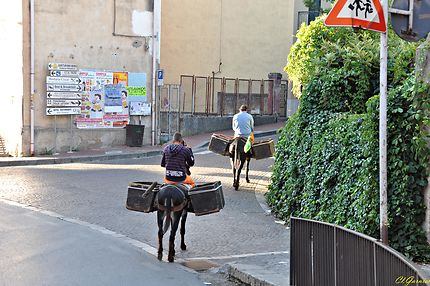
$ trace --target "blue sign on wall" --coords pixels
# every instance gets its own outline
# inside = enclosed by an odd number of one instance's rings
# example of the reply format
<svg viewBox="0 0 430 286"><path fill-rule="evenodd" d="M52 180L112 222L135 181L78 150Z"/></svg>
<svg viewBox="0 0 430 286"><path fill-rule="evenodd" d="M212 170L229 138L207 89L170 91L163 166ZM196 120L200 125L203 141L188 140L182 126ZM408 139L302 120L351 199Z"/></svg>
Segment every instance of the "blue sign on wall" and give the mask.
<svg viewBox="0 0 430 286"><path fill-rule="evenodd" d="M163 86L164 82L164 70L158 70L157 73L157 85L159 86Z"/></svg>

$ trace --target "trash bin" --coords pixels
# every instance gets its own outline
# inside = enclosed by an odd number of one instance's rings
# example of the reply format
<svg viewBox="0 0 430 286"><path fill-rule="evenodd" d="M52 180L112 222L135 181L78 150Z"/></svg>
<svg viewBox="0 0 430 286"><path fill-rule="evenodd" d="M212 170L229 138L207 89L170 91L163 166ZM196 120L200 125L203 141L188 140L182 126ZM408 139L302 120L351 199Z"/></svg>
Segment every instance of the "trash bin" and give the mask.
<svg viewBox="0 0 430 286"><path fill-rule="evenodd" d="M143 125L126 125L126 145L132 147L141 147L143 143L144 130L145 126Z"/></svg>

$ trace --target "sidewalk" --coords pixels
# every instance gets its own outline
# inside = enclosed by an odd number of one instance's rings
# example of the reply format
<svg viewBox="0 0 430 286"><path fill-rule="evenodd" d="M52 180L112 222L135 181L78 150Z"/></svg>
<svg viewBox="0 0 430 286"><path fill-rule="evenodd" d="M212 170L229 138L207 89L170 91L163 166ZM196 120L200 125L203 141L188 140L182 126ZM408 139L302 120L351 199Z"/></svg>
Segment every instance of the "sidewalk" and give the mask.
<svg viewBox="0 0 430 286"><path fill-rule="evenodd" d="M134 158L138 158L154 156L161 154L162 150L162 146L129 147L124 145L115 147L91 149L69 153L62 153L55 155L51 155L31 157L0 157L0 167L9 166L37 165L48 164L58 164L78 162L85 162L103 160ZM214 132L201 134L192 136L184 137L185 142L194 149L204 148L207 147L210 138L213 133L220 133L226 135L233 135L232 130L223 130ZM256 138L275 134L277 130L285 125L284 121L275 123L257 126L255 128L255 134Z"/></svg>
<svg viewBox="0 0 430 286"><path fill-rule="evenodd" d="M54 213L37 210L17 204L0 201L0 226L1 231L0 249L2 254L0 258L0 285L24 286L31 285L119 285L153 285L157 286L174 285L205 285L198 278L198 274L176 263L161 262L139 245L134 246L119 235L104 229L104 232L87 227L83 222L63 218Z"/></svg>

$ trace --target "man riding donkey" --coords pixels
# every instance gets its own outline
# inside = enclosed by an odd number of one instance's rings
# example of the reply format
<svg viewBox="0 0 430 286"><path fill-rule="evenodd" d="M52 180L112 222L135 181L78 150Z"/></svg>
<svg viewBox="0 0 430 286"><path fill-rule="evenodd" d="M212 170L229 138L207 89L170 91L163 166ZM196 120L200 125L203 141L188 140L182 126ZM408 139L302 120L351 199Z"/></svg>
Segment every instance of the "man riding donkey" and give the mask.
<svg viewBox="0 0 430 286"><path fill-rule="evenodd" d="M252 115L247 112L248 109L246 105L241 105L238 113L233 116L232 127L235 133L234 136L234 141L230 145L230 156L232 160L233 175L234 177L233 186L237 191L239 187L239 180L241 171L245 162L247 162L246 171L246 180L248 183L250 182L248 174L249 172L249 165L252 154L252 150L251 147L254 140L254 121Z"/></svg>
<svg viewBox="0 0 430 286"><path fill-rule="evenodd" d="M184 141L180 133L175 133L173 139L172 143L164 148L161 162L161 166L166 168L164 181L167 185L162 186L158 194L158 206L157 219L159 228L158 235L159 242L158 253L158 257L161 261L163 252L162 243L163 236L167 231L171 223L172 226L169 241L168 261L173 263L175 254L174 243L176 232L181 220L181 227L180 231L181 237L181 249L186 251L186 246L184 242L185 226L187 215L187 210L189 202L188 197L188 190L196 185L191 177L189 169L195 163L192 149L186 146Z"/></svg>

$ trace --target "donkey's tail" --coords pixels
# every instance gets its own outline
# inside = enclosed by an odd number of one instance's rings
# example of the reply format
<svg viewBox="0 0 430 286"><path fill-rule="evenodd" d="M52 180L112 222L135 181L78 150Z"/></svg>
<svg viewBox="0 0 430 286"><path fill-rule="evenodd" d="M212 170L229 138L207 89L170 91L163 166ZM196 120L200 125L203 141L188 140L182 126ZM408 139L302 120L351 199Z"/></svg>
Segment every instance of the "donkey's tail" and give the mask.
<svg viewBox="0 0 430 286"><path fill-rule="evenodd" d="M170 194L168 194L165 200L165 205L166 209L164 217L163 235L164 234L168 231L171 223L171 213L172 199Z"/></svg>

